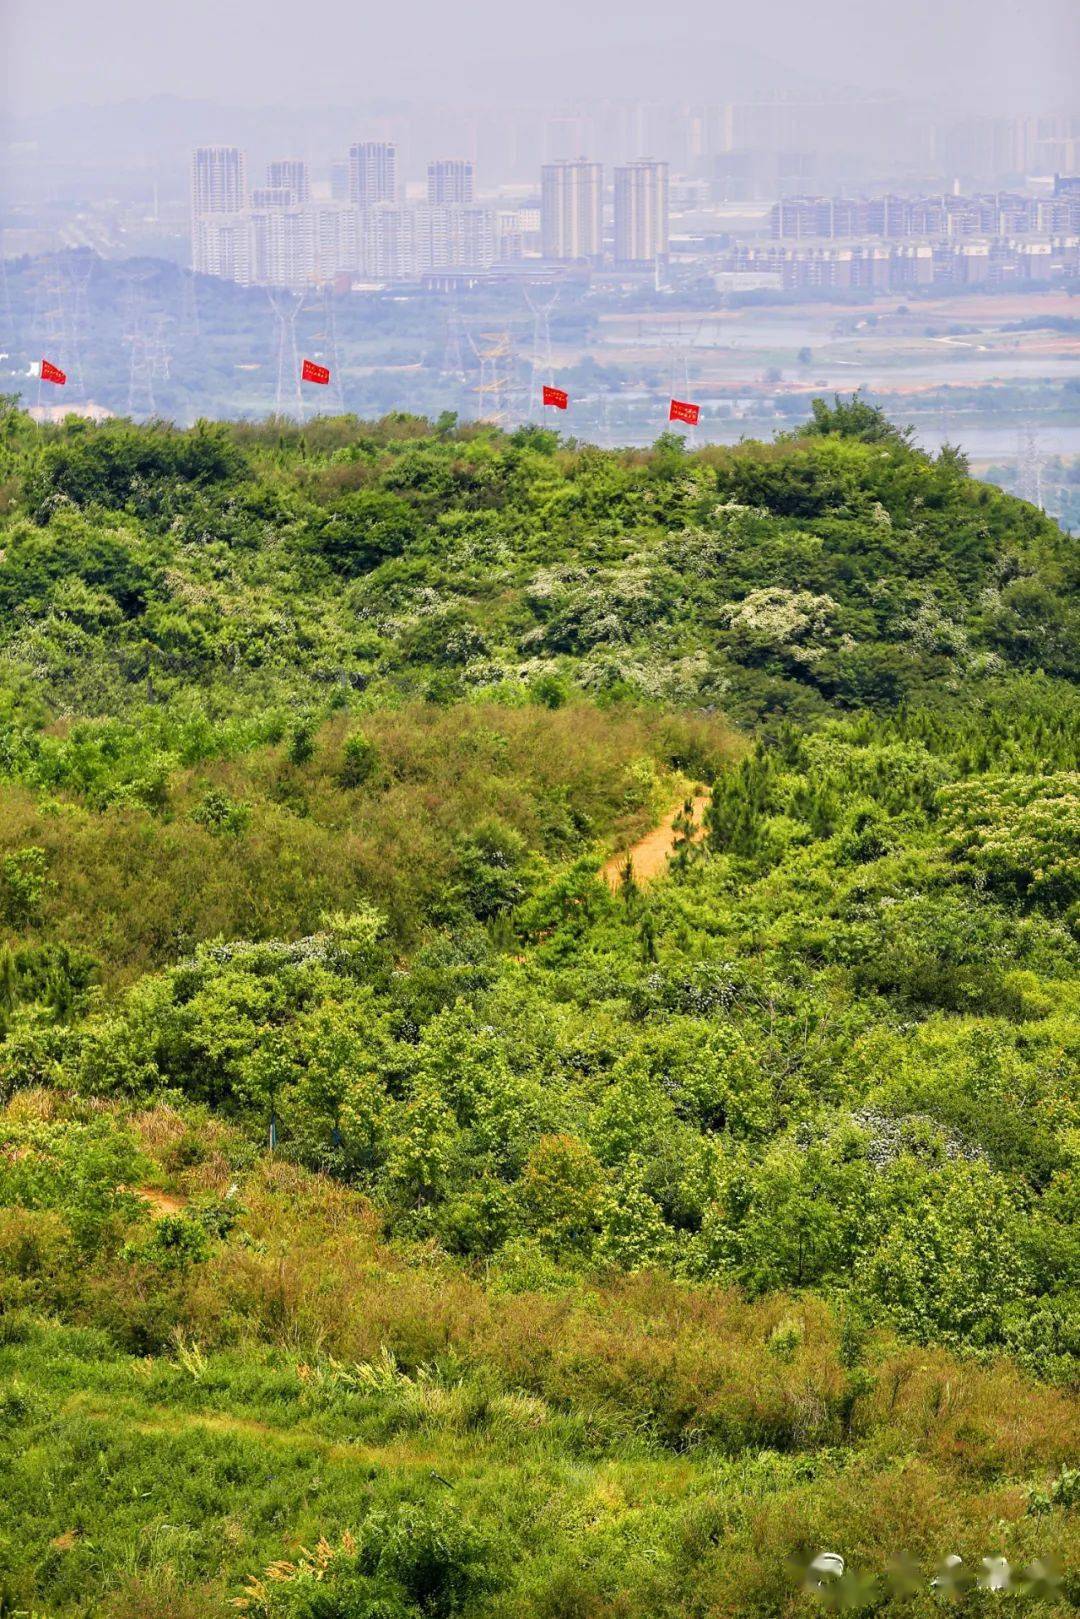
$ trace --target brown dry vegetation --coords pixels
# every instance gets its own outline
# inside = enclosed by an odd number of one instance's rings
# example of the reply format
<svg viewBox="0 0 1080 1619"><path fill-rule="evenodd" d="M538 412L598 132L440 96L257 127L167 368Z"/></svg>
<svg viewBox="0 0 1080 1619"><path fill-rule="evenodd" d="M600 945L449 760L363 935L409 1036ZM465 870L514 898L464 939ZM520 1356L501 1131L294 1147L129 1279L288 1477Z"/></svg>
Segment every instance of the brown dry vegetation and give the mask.
<svg viewBox="0 0 1080 1619"><path fill-rule="evenodd" d="M59 1424L103 1437L120 1429L169 1469L198 1444L210 1466L278 1455L287 1470L315 1466L322 1476L394 1478L400 1488L424 1489L435 1475L474 1511L509 1474L504 1446L539 1445L535 1466L558 1470L561 1532L663 1534L668 1549L652 1577L647 1553L618 1591L591 1584L587 1558L555 1580L541 1573L542 1604L504 1610L604 1616L683 1612L672 1592L689 1580L702 1615L789 1614L807 1607L789 1572L805 1548L833 1544L842 1524L844 1549L862 1567L883 1569L901 1547L930 1567L950 1548L972 1561L1002 1547L1017 1563L1050 1553L1067 1567L1076 1550L1069 1516L1031 1517L1028 1500L1080 1451L1080 1412L1062 1391L1033 1383L1005 1361L962 1362L944 1350L902 1346L881 1332L868 1339L853 1369L841 1317L822 1299L777 1295L755 1304L726 1288L691 1288L654 1273L620 1276L551 1294L500 1290L427 1250L401 1251L382 1242L377 1217L362 1198L285 1162L264 1160L242 1181L242 1231L204 1263L170 1279L138 1264L102 1262L60 1285L52 1305L143 1354L180 1345L196 1379L178 1407L139 1391L155 1361L119 1395L93 1385L65 1396ZM378 1440L324 1426L324 1392L369 1366L405 1424ZM276 1367L274 1406L220 1406L213 1375L200 1396L201 1380L216 1364ZM165 1178L194 1198L225 1189L229 1134L214 1126L203 1163ZM113 1587L108 1614L187 1614L183 1592L172 1594L165 1569L151 1581L156 1607L144 1607L137 1577ZM3 1234L5 1257L58 1243L53 1216L10 1213ZM135 1120L144 1146L168 1164L185 1130L177 1114L155 1107ZM556 1461L553 1435L568 1420L579 1426L584 1453ZM751 1483L768 1456L805 1460L762 1490ZM216 1579L202 1586L203 1613L224 1612L231 1586ZM737 1496L724 1489L723 1468L750 1469ZM236 1554L244 1561L244 1508L236 1508ZM936 1612L929 1598L905 1611Z"/></svg>
<svg viewBox="0 0 1080 1619"><path fill-rule="evenodd" d="M167 1342L177 1326L208 1348L225 1346L242 1336L313 1355L368 1362L387 1350L407 1369L452 1354L564 1409L586 1409L619 1427L646 1424L660 1442L678 1451L708 1441L733 1454L748 1447L807 1450L857 1439L872 1452L913 1454L951 1473L977 1480L1055 1468L1080 1454L1080 1407L1062 1390L1033 1382L1006 1360L964 1363L943 1349L899 1345L878 1334L867 1356L872 1382L855 1397L844 1362L841 1319L821 1298L777 1296L750 1303L734 1289L690 1287L654 1272L612 1277L599 1288L552 1295L494 1290L432 1251L393 1249L380 1239L378 1218L364 1198L286 1162L266 1158L251 1172L242 1189L246 1243L229 1242L169 1296L156 1277L106 1265L88 1278L75 1314L139 1348ZM176 1182L192 1191L224 1190L230 1172L215 1156ZM791 1351L764 1353L775 1333L792 1327ZM141 1116L144 1131L161 1136L153 1110Z"/></svg>
<svg viewBox="0 0 1080 1619"><path fill-rule="evenodd" d="M358 726L337 718L319 730L310 762L291 764L285 744L174 774L163 811L116 805L98 811L73 802L42 809L26 789L8 785L0 795L0 855L35 845L46 851L48 882L37 926L22 931L29 943L42 936L79 948L105 964L108 984L124 983L209 937L298 937L317 930L322 915L369 899L387 914L396 940L413 942L447 885L458 837L489 818L518 831L532 851L559 862L596 845L628 842L644 833L672 792L665 782L689 759L697 772L714 771L743 747L731 728L707 716L669 716L577 703L559 710L481 705L446 710L420 705L374 713ZM250 807L250 820L240 835L220 835L192 817L212 788ZM345 737L359 729L375 745L377 774L359 789L339 783Z"/></svg>

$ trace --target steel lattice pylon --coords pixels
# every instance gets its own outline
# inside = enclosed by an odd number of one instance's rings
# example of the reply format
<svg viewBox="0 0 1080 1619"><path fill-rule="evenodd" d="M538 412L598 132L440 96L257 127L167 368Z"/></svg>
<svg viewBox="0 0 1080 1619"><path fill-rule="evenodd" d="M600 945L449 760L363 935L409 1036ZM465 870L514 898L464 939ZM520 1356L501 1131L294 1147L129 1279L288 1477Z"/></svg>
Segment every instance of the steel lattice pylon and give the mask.
<svg viewBox="0 0 1080 1619"><path fill-rule="evenodd" d="M553 360L550 327L550 315L560 295L560 290L557 286L546 300L533 297L527 288L523 288L524 297L533 317L533 338L528 409L528 421L539 421L543 385L553 381Z"/></svg>
<svg viewBox="0 0 1080 1619"><path fill-rule="evenodd" d="M312 335L313 349L312 357L326 365L330 372L330 382L324 391L330 408L339 415L344 413L344 402L336 335L336 311L332 286L327 283L322 286L319 308L322 318L321 329Z"/></svg>
<svg viewBox="0 0 1080 1619"><path fill-rule="evenodd" d="M1033 426L1027 424L1021 429L1018 448L1018 460L1019 474L1018 493L1021 499L1042 508L1043 504L1042 475L1042 457L1036 432Z"/></svg>
<svg viewBox="0 0 1080 1619"><path fill-rule="evenodd" d="M480 366L480 379L474 388L477 399L477 419L503 427L510 421L514 355L511 334L505 331L480 334L480 344L471 338Z"/></svg>
<svg viewBox="0 0 1080 1619"><path fill-rule="evenodd" d="M304 405L300 373L300 362L296 336L296 320L304 305L307 293L278 288L267 288L267 295L277 325L277 371L275 401L275 413L278 417L285 415L286 401L290 397L298 422L304 421Z"/></svg>

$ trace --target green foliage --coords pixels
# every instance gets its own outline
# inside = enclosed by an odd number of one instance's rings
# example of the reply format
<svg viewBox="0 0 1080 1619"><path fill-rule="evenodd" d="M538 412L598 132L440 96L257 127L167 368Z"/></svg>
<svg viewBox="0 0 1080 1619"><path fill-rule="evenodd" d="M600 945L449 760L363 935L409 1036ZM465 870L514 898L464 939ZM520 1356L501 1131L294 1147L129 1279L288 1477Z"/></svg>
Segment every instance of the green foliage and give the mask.
<svg viewBox="0 0 1080 1619"><path fill-rule="evenodd" d="M29 847L5 855L0 866L3 920L10 926L18 929L37 922L40 917L40 909L47 882L47 852L41 847Z"/></svg>
<svg viewBox="0 0 1080 1619"><path fill-rule="evenodd" d="M508 435L412 420L378 430L347 418L301 435L201 424L189 432L117 422L38 429L20 416L5 453L14 502L3 518L0 649L11 694L6 749L15 775L34 770L43 721L63 712L132 721L195 694L216 720L260 725L271 711L316 714L334 688L344 703L443 690L449 697L523 682L539 701L558 703L569 690L725 706L737 719L934 700L951 686L1012 667L1074 678L1080 642L1076 548L1033 509L967 477L954 456L927 457L858 396L815 406L805 430L774 443L688 453L680 437L665 435L648 455L555 444L549 433Z"/></svg>
<svg viewBox="0 0 1080 1619"><path fill-rule="evenodd" d="M201 1224L179 1216L165 1215L155 1223L149 1236L138 1242L125 1245L124 1258L139 1262L164 1272L185 1270L189 1265L205 1260L210 1250L208 1234Z"/></svg>
<svg viewBox="0 0 1080 1619"><path fill-rule="evenodd" d="M295 766L304 766L314 758L315 746L312 726L305 721L293 728L289 740L287 754L290 763Z"/></svg>
<svg viewBox="0 0 1080 1619"><path fill-rule="evenodd" d="M374 743L364 735L358 733L347 738L343 750L339 779L343 787L350 788L360 787L370 780L378 768L378 751Z"/></svg>
<svg viewBox="0 0 1080 1619"><path fill-rule="evenodd" d="M33 1213L52 1211L62 1218L76 1248L84 1255L116 1247L125 1226L138 1214L139 1206L129 1189L137 1179L142 1160L134 1136L108 1119L90 1118L57 1122L30 1120L25 1123L6 1123L0 1133L0 1207L16 1207Z"/></svg>
<svg viewBox="0 0 1080 1619"><path fill-rule="evenodd" d="M824 436L835 435L859 439L866 442L910 445L912 437L911 430L898 430L882 412L855 394L848 401L835 394L832 407L819 397L811 401L811 419L804 431L810 435Z"/></svg>
<svg viewBox="0 0 1080 1619"><path fill-rule="evenodd" d="M251 816L250 806L243 802L234 800L220 790L211 789L193 812L192 819L219 835L238 835L248 827Z"/></svg>
<svg viewBox="0 0 1080 1619"><path fill-rule="evenodd" d="M521 904L529 892L530 876L524 839L511 828L491 820L482 824L468 837L462 840L458 848L456 881L451 892L478 920L486 921Z"/></svg>
<svg viewBox="0 0 1080 1619"><path fill-rule="evenodd" d="M1080 898L1080 772L1043 777L985 776L956 785L942 796L942 807L950 834L949 854L990 890L1020 904L1025 910L1040 909L1058 913L1068 911Z"/></svg>
<svg viewBox="0 0 1080 1619"><path fill-rule="evenodd" d="M0 1589L59 1616L338 1616L777 1614L802 1602L782 1571L826 1543L878 1568L894 1553L1025 1556L1068 1547L1080 1356L1080 727L1076 549L1037 512L969 479L957 453L928 458L859 397L825 404L789 439L693 453L669 434L648 452L601 452L532 428L512 434L410 417L193 429L3 420L7 508L0 519L0 1358L4 1367ZM669 864L599 868L664 818ZM740 740L714 711L721 707L757 732ZM691 810L710 791L704 840Z"/></svg>
<svg viewBox="0 0 1080 1619"><path fill-rule="evenodd" d="M374 1513L357 1536L346 1531L337 1547L323 1540L294 1560L278 1560L267 1572L267 1580L250 1579L245 1597L236 1600L241 1611L268 1619L404 1619L421 1613L449 1619L494 1584L490 1568L490 1553L481 1536L444 1507L423 1508L405 1503L395 1514Z"/></svg>

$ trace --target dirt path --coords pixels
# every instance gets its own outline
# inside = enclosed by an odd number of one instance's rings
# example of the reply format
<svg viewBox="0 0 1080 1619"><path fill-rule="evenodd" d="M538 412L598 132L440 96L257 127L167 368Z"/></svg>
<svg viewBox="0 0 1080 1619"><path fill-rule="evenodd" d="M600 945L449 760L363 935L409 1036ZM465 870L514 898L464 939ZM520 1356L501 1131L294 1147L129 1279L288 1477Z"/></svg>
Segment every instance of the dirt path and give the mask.
<svg viewBox="0 0 1080 1619"><path fill-rule="evenodd" d="M186 1197L170 1194L153 1187L144 1186L135 1188L135 1193L151 1207L155 1214L159 1216L177 1214L183 1210L188 1201Z"/></svg>
<svg viewBox="0 0 1080 1619"><path fill-rule="evenodd" d="M627 851L622 851L612 856L602 868L602 877L614 892L620 887L628 851L631 858L635 880L641 885L664 873L677 838L673 823L681 815L684 801L678 803L660 823ZM692 817L694 824L694 841L698 841L704 834L703 816L709 801L708 795L695 795L692 799Z"/></svg>

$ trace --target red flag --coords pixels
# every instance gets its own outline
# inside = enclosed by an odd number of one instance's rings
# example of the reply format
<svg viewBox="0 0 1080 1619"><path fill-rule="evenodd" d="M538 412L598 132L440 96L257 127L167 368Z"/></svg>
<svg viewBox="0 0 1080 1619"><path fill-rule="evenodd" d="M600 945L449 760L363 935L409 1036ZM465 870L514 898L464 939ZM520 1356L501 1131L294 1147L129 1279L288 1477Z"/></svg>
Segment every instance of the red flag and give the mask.
<svg viewBox="0 0 1080 1619"><path fill-rule="evenodd" d="M59 385L66 384L67 378L65 373L59 368L46 359L42 359L40 363L40 375L43 380Z"/></svg>
<svg viewBox="0 0 1080 1619"><path fill-rule="evenodd" d="M305 358L302 364L302 380L308 382L324 385L328 385L330 378L330 372L328 368Z"/></svg>
<svg viewBox="0 0 1080 1619"><path fill-rule="evenodd" d="M669 420L684 422L695 427L699 422L700 408L697 404L671 399L670 403Z"/></svg>
<svg viewBox="0 0 1080 1619"><path fill-rule="evenodd" d="M560 410L567 410L569 401L567 392L551 386L544 385L542 392L542 402L545 407L551 406Z"/></svg>

